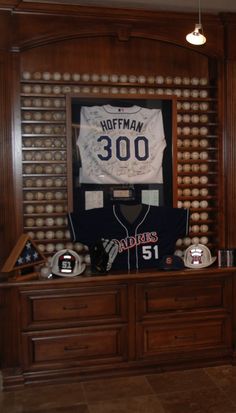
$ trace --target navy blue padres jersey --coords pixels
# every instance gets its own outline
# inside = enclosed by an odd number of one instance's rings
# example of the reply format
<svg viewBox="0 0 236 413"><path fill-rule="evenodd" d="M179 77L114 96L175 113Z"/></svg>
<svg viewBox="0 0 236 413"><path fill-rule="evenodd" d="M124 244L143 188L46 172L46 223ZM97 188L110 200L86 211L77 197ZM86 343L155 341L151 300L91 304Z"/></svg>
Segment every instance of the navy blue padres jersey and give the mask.
<svg viewBox="0 0 236 413"><path fill-rule="evenodd" d="M103 238L114 241L118 246L118 253L112 265L112 270L122 270L126 271L157 267L160 259L165 255L174 253L176 243L177 239L186 236L188 232L188 226L189 210L182 208L160 207L156 207L148 205L143 205L140 213L134 222L130 223L125 217L121 211L120 205L113 205L112 207L88 210L77 216L72 213L69 216L70 229L74 241L78 241L88 246L92 245Z"/></svg>

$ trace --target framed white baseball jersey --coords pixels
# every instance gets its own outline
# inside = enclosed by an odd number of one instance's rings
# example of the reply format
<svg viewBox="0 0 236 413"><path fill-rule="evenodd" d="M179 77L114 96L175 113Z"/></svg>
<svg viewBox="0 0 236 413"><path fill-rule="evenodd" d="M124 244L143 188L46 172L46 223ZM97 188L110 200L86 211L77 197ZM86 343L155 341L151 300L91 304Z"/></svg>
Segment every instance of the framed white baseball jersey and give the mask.
<svg viewBox="0 0 236 413"><path fill-rule="evenodd" d="M81 161L80 176L80 183L106 184L114 184L125 183L131 184L154 183L163 183L162 163L163 157L163 152L166 146L166 142L164 133L162 113L161 109L151 109L142 107L135 105L128 107L118 107L107 104L99 106L82 106L80 113L80 128L77 143L79 149Z"/></svg>
<svg viewBox="0 0 236 413"><path fill-rule="evenodd" d="M165 255L174 254L175 246L177 239L186 236L188 232L189 211L183 208L157 207L143 205L139 213L133 222L128 221L122 212L121 204L114 204L110 207L85 211L79 215L69 214L69 224L73 241L79 241L86 245L91 246L100 240L104 239L112 241L118 245L118 252L112 266L112 270L121 270L126 271L150 268L157 268L161 258Z"/></svg>

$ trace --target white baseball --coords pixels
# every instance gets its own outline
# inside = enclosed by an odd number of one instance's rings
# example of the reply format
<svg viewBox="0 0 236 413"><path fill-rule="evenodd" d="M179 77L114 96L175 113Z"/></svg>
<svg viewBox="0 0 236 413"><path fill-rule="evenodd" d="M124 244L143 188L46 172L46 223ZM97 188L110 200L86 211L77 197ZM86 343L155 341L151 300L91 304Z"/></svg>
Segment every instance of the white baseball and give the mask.
<svg viewBox="0 0 236 413"><path fill-rule="evenodd" d="M196 237L196 236L192 238L191 242L194 246L194 243L196 246L199 242L199 237Z"/></svg>
<svg viewBox="0 0 236 413"><path fill-rule="evenodd" d="M203 196L207 196L208 194L208 189L207 188L204 188L200 189L200 195Z"/></svg>
<svg viewBox="0 0 236 413"><path fill-rule="evenodd" d="M200 179L200 183L203 184L207 184L208 182L208 177L206 176L201 176Z"/></svg>
<svg viewBox="0 0 236 413"><path fill-rule="evenodd" d="M193 176L191 180L192 183L196 185L199 184L200 178L197 176Z"/></svg>
<svg viewBox="0 0 236 413"><path fill-rule="evenodd" d="M199 158L199 153L195 151L191 153L191 158L194 160L198 160Z"/></svg>
<svg viewBox="0 0 236 413"><path fill-rule="evenodd" d="M33 227L35 224L35 219L33 218L27 218L25 221L27 227Z"/></svg>
<svg viewBox="0 0 236 413"><path fill-rule="evenodd" d="M200 228L199 225L194 225L191 227L191 231L194 233L198 233Z"/></svg>
<svg viewBox="0 0 236 413"><path fill-rule="evenodd" d="M204 200L200 201L200 207L203 208L208 208L209 203L208 202L207 200Z"/></svg>
<svg viewBox="0 0 236 413"><path fill-rule="evenodd" d="M203 172L207 172L208 170L208 164L201 164L199 167L200 171Z"/></svg>
<svg viewBox="0 0 236 413"><path fill-rule="evenodd" d="M55 224L54 219L55 218L49 217L47 217L45 220L46 227L47 226L54 226L54 222Z"/></svg>
<svg viewBox="0 0 236 413"><path fill-rule="evenodd" d="M36 238L40 240L44 239L45 235L43 231L37 231L36 234Z"/></svg>
<svg viewBox="0 0 236 413"><path fill-rule="evenodd" d="M35 206L35 212L38 213L44 213L45 211L44 205L39 205L39 204Z"/></svg>
<svg viewBox="0 0 236 413"><path fill-rule="evenodd" d="M184 176L182 180L183 182L183 184L190 184L191 182L191 177L187 176Z"/></svg>
<svg viewBox="0 0 236 413"><path fill-rule="evenodd" d="M190 218L194 221L199 221L200 217L200 214L196 212L195 212L191 214Z"/></svg>
<svg viewBox="0 0 236 413"><path fill-rule="evenodd" d="M183 141L183 146L187 148L188 147L190 147L191 143L190 139L186 139L186 137Z"/></svg>
<svg viewBox="0 0 236 413"><path fill-rule="evenodd" d="M208 220L208 213L207 212L204 212L200 213L200 219L204 221L204 220Z"/></svg>
<svg viewBox="0 0 236 413"><path fill-rule="evenodd" d="M44 219L42 218L36 218L35 221L36 226L41 227L44 225Z"/></svg>
<svg viewBox="0 0 236 413"><path fill-rule="evenodd" d="M195 200L194 201L193 200L191 204L192 208L198 209L196 208L199 208L200 204L199 201Z"/></svg>
<svg viewBox="0 0 236 413"><path fill-rule="evenodd" d="M200 190L198 188L194 188L191 190L192 196L199 196Z"/></svg>
<svg viewBox="0 0 236 413"><path fill-rule="evenodd" d="M50 253L52 253L54 250L55 249L54 245L55 244L50 243L46 244L46 248L45 246L47 252Z"/></svg>
<svg viewBox="0 0 236 413"><path fill-rule="evenodd" d="M183 171L185 172L189 172L191 169L191 165L189 164L184 164L182 167Z"/></svg>
<svg viewBox="0 0 236 413"><path fill-rule="evenodd" d="M197 136L199 133L199 128L197 127L192 127L191 129L191 133L193 136Z"/></svg>
<svg viewBox="0 0 236 413"><path fill-rule="evenodd" d="M46 214L47 213L52 213L54 210L54 206L51 204L47 204L45 207Z"/></svg>
<svg viewBox="0 0 236 413"><path fill-rule="evenodd" d="M200 243L205 245L208 244L209 239L207 239L209 238L205 236L201 236L200 239Z"/></svg>
<svg viewBox="0 0 236 413"><path fill-rule="evenodd" d="M46 238L47 239L54 239L55 236L54 231L50 230L48 232L47 230L45 234Z"/></svg>
<svg viewBox="0 0 236 413"><path fill-rule="evenodd" d="M203 232L208 232L209 228L208 225L204 224L200 225L200 231Z"/></svg>
<svg viewBox="0 0 236 413"><path fill-rule="evenodd" d="M201 151L199 155L200 159L205 160L209 159L208 158L208 152L204 151L202 151L202 153Z"/></svg>

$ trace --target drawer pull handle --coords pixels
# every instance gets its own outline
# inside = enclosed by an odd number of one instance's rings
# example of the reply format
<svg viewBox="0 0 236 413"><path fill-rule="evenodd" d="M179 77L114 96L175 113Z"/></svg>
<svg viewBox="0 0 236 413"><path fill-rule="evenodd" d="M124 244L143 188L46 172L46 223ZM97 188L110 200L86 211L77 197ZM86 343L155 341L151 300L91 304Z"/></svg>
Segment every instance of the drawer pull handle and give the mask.
<svg viewBox="0 0 236 413"><path fill-rule="evenodd" d="M192 296L193 297L189 296L191 297L175 297L175 301L180 302L193 301L197 301L198 299L198 297Z"/></svg>
<svg viewBox="0 0 236 413"><path fill-rule="evenodd" d="M83 345L85 346L68 346L64 347L64 351L72 351L85 350L89 348L89 346L87 345Z"/></svg>
<svg viewBox="0 0 236 413"><path fill-rule="evenodd" d="M190 340L188 339L196 340L196 336L195 335L191 335L189 336L175 336L174 338L177 340Z"/></svg>
<svg viewBox="0 0 236 413"><path fill-rule="evenodd" d="M88 308L88 305L86 304L80 304L82 305L72 306L65 306L64 305L63 310L79 310Z"/></svg>

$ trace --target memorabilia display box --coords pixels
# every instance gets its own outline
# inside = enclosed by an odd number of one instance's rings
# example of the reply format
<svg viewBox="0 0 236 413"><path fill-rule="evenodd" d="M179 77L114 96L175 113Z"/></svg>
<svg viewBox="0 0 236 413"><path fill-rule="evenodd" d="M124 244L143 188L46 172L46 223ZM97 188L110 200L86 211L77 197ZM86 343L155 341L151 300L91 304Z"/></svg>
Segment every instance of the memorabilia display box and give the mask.
<svg viewBox="0 0 236 413"><path fill-rule="evenodd" d="M236 49L230 38L235 35L236 19L234 15L206 15L204 25L207 29L207 43L200 48L186 44L185 38L196 18L191 14L91 8L68 5L7 1L1 2L0 18L2 33L0 43L1 127L1 224L1 267L6 262L17 241L23 234L31 239L40 256L47 259L62 249L72 249L80 254L87 269L82 276L57 279L12 280L8 273L1 273L0 304L0 355L4 389L18 388L24 385L153 371L232 363L235 359L235 268L219 268L215 266L199 270L159 271L155 268L127 273L120 271L98 276L91 276L89 254L86 245L72 240L68 224L68 214L77 206L82 209L128 200L190 209L190 230L188 235L176 241L175 253L182 257L185 250L191 243L201 243L209 247L214 256L219 248L236 248L235 221L236 187L235 182L236 148L235 143ZM137 105L162 109L167 146L164 158L164 185L153 182L136 183L120 182L90 187L86 182L80 182L81 172L76 143L78 138L79 112L85 106L107 105L123 107ZM130 157L129 143L122 137L116 144L116 155L123 160ZM145 157L146 146L144 138L137 140L133 149L137 157ZM106 137L101 157L109 158L110 146Z"/></svg>

